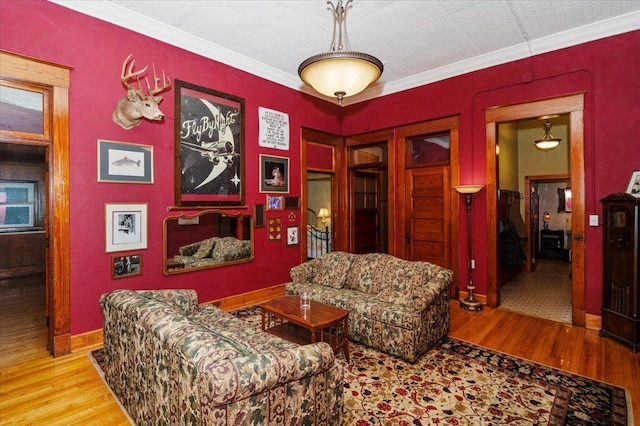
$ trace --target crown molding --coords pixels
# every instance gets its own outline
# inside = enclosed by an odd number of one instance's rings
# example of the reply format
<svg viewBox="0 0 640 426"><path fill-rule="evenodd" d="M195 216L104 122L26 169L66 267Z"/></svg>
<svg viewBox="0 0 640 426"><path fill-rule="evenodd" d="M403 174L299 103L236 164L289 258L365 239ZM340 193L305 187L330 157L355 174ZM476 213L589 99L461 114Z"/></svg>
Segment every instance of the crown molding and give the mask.
<svg viewBox="0 0 640 426"><path fill-rule="evenodd" d="M387 83L379 83L374 85L357 95L343 99L343 107L443 80L470 72L544 53L640 29L640 10L573 29L499 50ZM335 99L321 95L304 85L296 75L292 75L230 50L139 14L132 12L112 3L82 0L48 0L56 4L133 31L238 69L295 90L335 103Z"/></svg>

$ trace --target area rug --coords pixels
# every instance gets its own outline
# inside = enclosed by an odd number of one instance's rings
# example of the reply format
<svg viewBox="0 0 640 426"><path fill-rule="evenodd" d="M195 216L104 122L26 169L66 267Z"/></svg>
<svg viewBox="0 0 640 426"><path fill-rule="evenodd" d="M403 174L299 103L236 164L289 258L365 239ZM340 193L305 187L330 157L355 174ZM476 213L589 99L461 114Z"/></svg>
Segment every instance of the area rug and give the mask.
<svg viewBox="0 0 640 426"><path fill-rule="evenodd" d="M337 355L344 368L344 403L345 425L367 426L372 425L386 425L415 426L436 424L459 425L627 425L627 402L625 389L474 345L457 339L447 338L413 364L350 341L350 362L346 361L341 353ZM260 327L260 317L256 309L245 309L233 313L247 321L249 326ZM90 354L99 370L105 360L101 349Z"/></svg>

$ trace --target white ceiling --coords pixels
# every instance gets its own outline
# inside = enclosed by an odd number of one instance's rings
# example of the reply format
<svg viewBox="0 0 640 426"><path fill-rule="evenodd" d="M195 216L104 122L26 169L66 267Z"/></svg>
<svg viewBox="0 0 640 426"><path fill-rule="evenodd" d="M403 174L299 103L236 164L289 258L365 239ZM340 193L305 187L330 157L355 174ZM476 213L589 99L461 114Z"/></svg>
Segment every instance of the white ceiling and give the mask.
<svg viewBox="0 0 640 426"><path fill-rule="evenodd" d="M344 106L498 64L617 34L640 29L640 0L415 0L409 1L355 0L348 12L347 27L352 50L372 54L384 62L384 72L379 81L359 95L344 99ZM291 88L322 97L301 82L297 74L298 65L308 57L328 51L332 36L333 17L325 0L207 0L192 1L138 0L85 1L77 0L50 0L56 3L235 67Z"/></svg>

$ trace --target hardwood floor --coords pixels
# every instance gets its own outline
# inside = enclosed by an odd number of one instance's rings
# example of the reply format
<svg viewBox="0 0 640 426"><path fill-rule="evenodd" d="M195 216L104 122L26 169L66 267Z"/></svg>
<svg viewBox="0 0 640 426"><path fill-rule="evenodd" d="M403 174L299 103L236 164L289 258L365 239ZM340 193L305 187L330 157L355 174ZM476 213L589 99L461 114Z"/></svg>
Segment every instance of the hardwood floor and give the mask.
<svg viewBox="0 0 640 426"><path fill-rule="evenodd" d="M44 304L40 302L44 297L38 285L22 286L20 290L4 281L0 283L0 425L31 425L35 424L62 425L78 424L87 425L128 425L129 421L86 355L96 347L84 348L70 355L54 359L46 351L46 328L44 322ZM598 332L504 310L487 308L480 312L471 312L460 309L456 301L451 301L451 336L568 371L625 387L631 391L636 425L640 422L640 354L634 354L626 347L610 339L598 337Z"/></svg>

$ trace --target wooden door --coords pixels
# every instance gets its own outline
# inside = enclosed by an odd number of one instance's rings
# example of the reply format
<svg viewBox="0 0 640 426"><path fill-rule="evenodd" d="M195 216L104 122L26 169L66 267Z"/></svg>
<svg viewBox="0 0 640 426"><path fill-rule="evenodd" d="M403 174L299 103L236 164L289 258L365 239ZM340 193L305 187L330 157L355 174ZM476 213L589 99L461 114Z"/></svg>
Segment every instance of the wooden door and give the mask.
<svg viewBox="0 0 640 426"><path fill-rule="evenodd" d="M450 252L451 248L450 237L450 201L449 197L451 184L450 185L449 169L446 165L434 167L407 169L405 173L406 226L405 241L409 260L426 261L450 268Z"/></svg>
<svg viewBox="0 0 640 426"><path fill-rule="evenodd" d="M380 188L379 176L375 173L356 171L353 177L353 185L354 191L353 195L354 215L353 235L354 235L354 252L355 254L380 252L380 222L379 212Z"/></svg>

